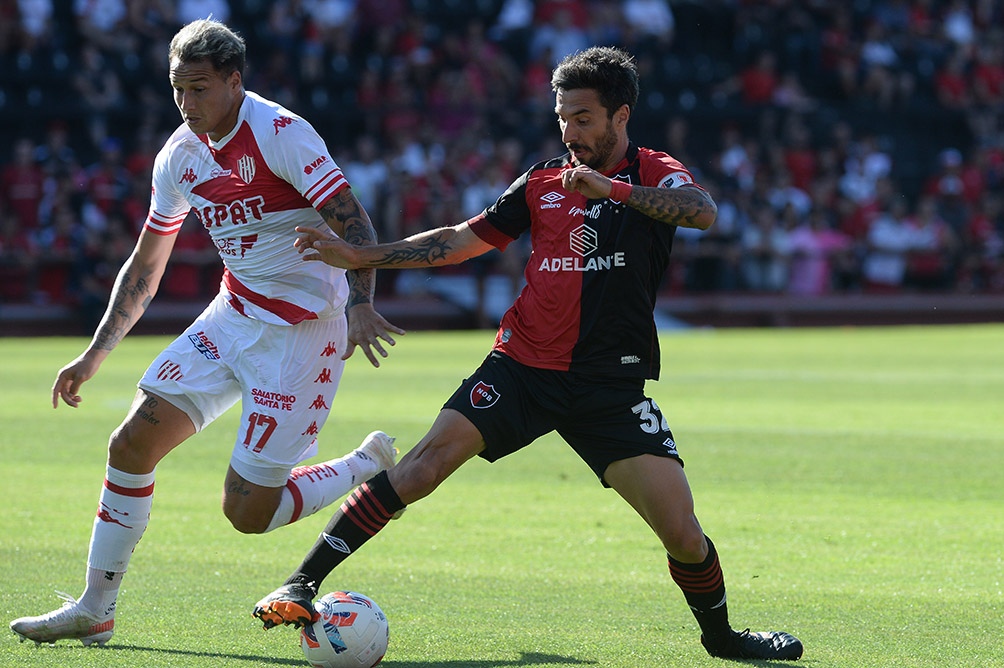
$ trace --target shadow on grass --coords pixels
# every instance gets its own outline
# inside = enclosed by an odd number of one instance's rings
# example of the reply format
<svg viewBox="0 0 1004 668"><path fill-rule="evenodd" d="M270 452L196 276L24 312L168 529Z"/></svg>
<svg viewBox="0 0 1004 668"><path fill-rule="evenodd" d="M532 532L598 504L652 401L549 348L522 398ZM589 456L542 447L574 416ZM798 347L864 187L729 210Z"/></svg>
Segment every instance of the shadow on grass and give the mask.
<svg viewBox="0 0 1004 668"><path fill-rule="evenodd" d="M380 668L502 668L526 666L563 665L596 665L596 661L532 652L523 652L521 658L512 660L493 661L485 660L415 661L383 661ZM248 662L254 665L281 665L302 667L306 663L301 659L289 659L246 654L234 654L139 646L133 645L108 645L99 651L134 652L150 652L159 654L212 659L225 659Z"/></svg>
<svg viewBox="0 0 1004 668"><path fill-rule="evenodd" d="M501 668L525 666L560 665L596 665L597 661L576 659L569 657L532 652L523 652L521 658L513 660L492 661L486 660L473 661L460 659L447 661L385 661L380 664L381 668Z"/></svg>
<svg viewBox="0 0 1004 668"><path fill-rule="evenodd" d="M158 654L197 658L218 659L227 659L235 661L245 661L252 665L296 666L301 668L306 664L304 659L290 659L248 654L235 654L215 652L186 650L157 647L147 647L135 645L108 645L98 651L133 652L149 652Z"/></svg>

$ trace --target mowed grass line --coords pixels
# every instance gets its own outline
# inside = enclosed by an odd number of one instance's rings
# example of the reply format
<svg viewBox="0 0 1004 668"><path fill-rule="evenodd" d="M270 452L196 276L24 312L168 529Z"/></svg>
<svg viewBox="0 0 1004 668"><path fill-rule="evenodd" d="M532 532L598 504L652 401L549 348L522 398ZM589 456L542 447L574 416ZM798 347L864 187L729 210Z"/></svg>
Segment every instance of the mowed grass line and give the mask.
<svg viewBox="0 0 1004 668"><path fill-rule="evenodd" d="M700 518L721 552L735 627L788 629L806 642L802 665L821 667L1004 666L1000 630L1004 609L1004 492L1000 491L1004 418L1004 326L918 328L688 331L663 335L663 379L648 389L666 413L687 464ZM375 597L391 618L391 647L383 666L402 668L721 666L697 644L698 629L665 567L665 555L642 522L552 435L494 466L475 459L333 573L324 587L356 589ZM302 666L296 634L287 628L261 632L248 613L255 600L285 579L327 520L327 512L264 536L240 536L223 519L218 500L238 417L234 410L161 463L151 524L135 555L120 598L115 638L103 651L66 643L38 648L9 634L0 643L0 666ZM82 589L87 543L103 470L107 437L130 403L136 379L167 339L128 338L84 388L82 408L51 410L48 392L56 370L82 350L84 339L0 339L0 472L7 508L0 516L0 554L5 565L0 607L5 620L56 608L55 589L78 595ZM403 450L416 443L457 384L478 365L492 341L490 332L409 333L377 371L353 357L321 440L322 452L345 453L375 427L395 434Z"/></svg>

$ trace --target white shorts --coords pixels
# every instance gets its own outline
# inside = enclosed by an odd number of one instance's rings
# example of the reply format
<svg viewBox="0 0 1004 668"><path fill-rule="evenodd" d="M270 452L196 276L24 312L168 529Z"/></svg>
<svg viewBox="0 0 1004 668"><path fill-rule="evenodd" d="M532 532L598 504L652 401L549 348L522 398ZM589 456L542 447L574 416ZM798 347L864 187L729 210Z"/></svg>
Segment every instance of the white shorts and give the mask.
<svg viewBox="0 0 1004 668"><path fill-rule="evenodd" d="M317 453L317 435L327 419L345 365L341 357L347 345L347 322L344 315L326 320L311 320L288 326L267 323L240 315L219 294L200 316L154 360L138 384L141 389L166 400L186 412L199 432L240 400L242 414L230 464L245 480L267 487L283 487L292 468Z"/></svg>

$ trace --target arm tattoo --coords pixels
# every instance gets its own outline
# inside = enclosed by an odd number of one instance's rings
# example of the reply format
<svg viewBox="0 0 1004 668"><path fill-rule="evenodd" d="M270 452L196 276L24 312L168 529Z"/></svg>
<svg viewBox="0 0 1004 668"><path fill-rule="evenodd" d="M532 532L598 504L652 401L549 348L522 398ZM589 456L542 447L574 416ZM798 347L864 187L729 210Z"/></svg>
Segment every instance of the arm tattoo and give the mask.
<svg viewBox="0 0 1004 668"><path fill-rule="evenodd" d="M355 245L364 246L376 244L376 233L368 216L350 190L346 187L319 210L321 214L330 227L334 230L346 241ZM371 302L374 290L375 274L373 269L366 268L346 271L346 275L350 290L347 307L350 308L358 304Z"/></svg>
<svg viewBox="0 0 1004 668"><path fill-rule="evenodd" d="M417 263L421 265L436 266L443 263L451 249L447 241L442 238L442 234L438 233L416 241L414 245L409 248L388 251L385 255L373 263L382 266L390 266L408 263Z"/></svg>
<svg viewBox="0 0 1004 668"><path fill-rule="evenodd" d="M676 226L697 228L696 219L714 212L718 209L707 194L698 188L692 187L668 188L635 186L632 190L627 204L653 219Z"/></svg>
<svg viewBox="0 0 1004 668"><path fill-rule="evenodd" d="M153 295L147 275L134 276L132 269L124 268L116 283L110 303L94 337L93 346L97 349L110 351L118 344L148 307Z"/></svg>

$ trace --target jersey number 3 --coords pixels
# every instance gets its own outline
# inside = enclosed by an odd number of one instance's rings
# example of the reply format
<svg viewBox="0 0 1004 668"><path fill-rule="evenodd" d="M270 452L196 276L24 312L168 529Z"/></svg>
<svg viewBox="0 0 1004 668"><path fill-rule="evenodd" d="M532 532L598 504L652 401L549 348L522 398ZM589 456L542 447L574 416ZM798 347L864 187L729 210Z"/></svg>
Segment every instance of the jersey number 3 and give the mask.
<svg viewBox="0 0 1004 668"><path fill-rule="evenodd" d="M654 400L646 399L646 400L632 407L632 412L640 417L641 422L640 427L643 432L650 434L655 434L661 431L666 432L670 430L667 422Z"/></svg>

